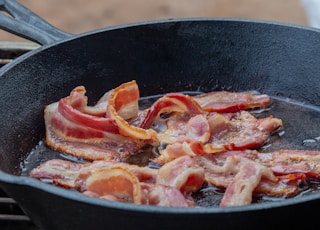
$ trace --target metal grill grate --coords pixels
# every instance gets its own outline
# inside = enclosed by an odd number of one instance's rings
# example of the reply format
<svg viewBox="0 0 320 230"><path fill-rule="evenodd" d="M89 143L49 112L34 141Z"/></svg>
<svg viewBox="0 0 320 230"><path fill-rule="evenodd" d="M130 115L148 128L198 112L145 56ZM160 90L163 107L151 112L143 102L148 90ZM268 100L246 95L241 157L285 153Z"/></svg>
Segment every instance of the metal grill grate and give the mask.
<svg viewBox="0 0 320 230"><path fill-rule="evenodd" d="M3 230L35 230L39 229L31 222L30 218L25 215L17 203L11 198L6 195L5 192L0 189L0 229ZM0 69L4 65L10 62L17 57L40 46L36 44L25 42L0 42Z"/></svg>
<svg viewBox="0 0 320 230"><path fill-rule="evenodd" d="M13 199L9 197L0 189L0 229L8 230L15 229L32 230L36 230L37 228L32 222L29 217L26 216L23 212L19 206Z"/></svg>

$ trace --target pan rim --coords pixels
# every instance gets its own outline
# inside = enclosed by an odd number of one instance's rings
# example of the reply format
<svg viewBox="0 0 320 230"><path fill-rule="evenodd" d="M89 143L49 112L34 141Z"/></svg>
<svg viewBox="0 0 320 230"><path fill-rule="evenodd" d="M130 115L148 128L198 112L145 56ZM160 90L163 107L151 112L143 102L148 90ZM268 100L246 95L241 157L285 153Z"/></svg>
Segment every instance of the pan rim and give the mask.
<svg viewBox="0 0 320 230"><path fill-rule="evenodd" d="M40 52L70 41L80 39L84 37L91 36L100 33L116 30L120 30L128 28L151 25L160 24L177 23L182 22L186 23L197 22L230 22L260 24L284 27L292 29L297 29L320 33L320 28L318 28L286 22L280 22L276 21L255 19L243 18L217 17L187 17L185 18L173 18L152 20L142 21L124 24L101 28L74 35L52 43L41 46L26 53L18 57L12 62L7 64L0 69L0 76L1 76L15 66L32 56Z"/></svg>

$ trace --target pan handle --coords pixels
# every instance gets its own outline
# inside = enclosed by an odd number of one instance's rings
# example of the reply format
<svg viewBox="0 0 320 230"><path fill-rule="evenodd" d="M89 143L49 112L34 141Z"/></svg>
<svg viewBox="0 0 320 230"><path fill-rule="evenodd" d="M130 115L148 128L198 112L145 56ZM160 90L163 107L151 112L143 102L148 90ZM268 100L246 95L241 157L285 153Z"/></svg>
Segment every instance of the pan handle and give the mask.
<svg viewBox="0 0 320 230"><path fill-rule="evenodd" d="M19 36L43 45L50 44L70 37L74 35L65 32L56 28L34 13L16 1L14 0L0 0L0 18L0 28L8 32Z"/></svg>

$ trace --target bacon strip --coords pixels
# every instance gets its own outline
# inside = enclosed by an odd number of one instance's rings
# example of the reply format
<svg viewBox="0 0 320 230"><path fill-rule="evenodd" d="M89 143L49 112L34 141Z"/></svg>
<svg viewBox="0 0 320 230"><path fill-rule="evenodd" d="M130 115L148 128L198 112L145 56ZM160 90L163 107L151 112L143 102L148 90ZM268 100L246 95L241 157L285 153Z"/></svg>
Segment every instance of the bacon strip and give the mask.
<svg viewBox="0 0 320 230"><path fill-rule="evenodd" d="M191 96L186 95L177 93L169 93L157 100L151 107L148 111L143 122L140 126L142 128L149 128L154 121L162 114L168 112L186 112L186 111L193 115L199 114L203 114L204 112L201 107L197 104L197 102L193 100Z"/></svg>
<svg viewBox="0 0 320 230"><path fill-rule="evenodd" d="M176 159L166 164L160 168L157 176L156 181L159 184L167 185L179 189L183 193L188 193L197 191L201 188L204 181L204 169L198 166L192 158L188 156L184 156Z"/></svg>
<svg viewBox="0 0 320 230"><path fill-rule="evenodd" d="M139 181L137 177L132 173L130 171L120 167L110 167L112 168L101 169L92 173L86 180L86 187L87 191L95 193L99 196L103 196L110 195L117 198L117 200L127 202L138 204L141 204L141 190Z"/></svg>
<svg viewBox="0 0 320 230"><path fill-rule="evenodd" d="M51 180L55 184L65 187L76 189L83 191L86 190L86 186L85 182L90 175L98 170L102 170L107 169L113 167L123 168L129 171L135 175L140 181L148 183L155 183L158 170L145 167L141 167L121 162L102 160L104 161L97 161L82 163L78 163L65 160L56 159L52 159L45 162L41 164L30 172L30 176L42 180Z"/></svg>
<svg viewBox="0 0 320 230"><path fill-rule="evenodd" d="M320 180L320 155L319 151L305 150L286 150L282 149L282 150L275 151L270 153L265 153L251 152L255 160L269 167L273 170L275 174L279 175L283 175L295 173L304 173L307 177Z"/></svg>
<svg viewBox="0 0 320 230"><path fill-rule="evenodd" d="M169 186L158 184L151 184L141 183L141 188L144 193L143 205L144 204L168 207L190 207L194 206L194 205L193 201L187 200L183 195L177 188Z"/></svg>
<svg viewBox="0 0 320 230"><path fill-rule="evenodd" d="M260 147L267 142L269 136L283 125L282 120L271 117L269 117L262 119L258 119L246 111L241 111L232 119L225 129L219 132L216 132L211 136L210 143L215 146L223 146L227 150L241 150Z"/></svg>
<svg viewBox="0 0 320 230"><path fill-rule="evenodd" d="M205 111L210 112L217 112L221 113L230 112L237 112L241 110L245 110L258 107L264 107L270 105L270 97L264 94L260 95L256 95L252 93L248 92L240 92L242 93L235 92L219 91L197 95L192 97Z"/></svg>
<svg viewBox="0 0 320 230"><path fill-rule="evenodd" d="M114 201L126 202L130 202L138 204L143 204L173 207L189 207L194 206L194 202L189 196L182 194L178 188L172 186L156 183L157 178L162 178L158 174L158 170L145 167L141 167L134 165L112 161L98 161L82 163L77 163L64 160L54 159L43 163L31 171L30 176L45 181L51 180L53 184L68 188L76 189L86 195ZM190 169L188 177L185 172L185 179L190 178L185 181L184 192L188 191L192 188L199 187L199 181L195 178L202 179L196 176L195 170Z"/></svg>
<svg viewBox="0 0 320 230"><path fill-rule="evenodd" d="M320 179L319 163L320 156L317 152L280 150L270 153L260 153L256 151L246 150L261 147L275 131L282 127L282 120L271 117L258 119L244 109L268 106L271 99L266 95L255 95L251 93L212 92L196 96L190 96L179 93L169 93L160 98L148 109L139 112L139 90L135 80L123 84L109 91L93 106L88 106L84 86L76 87L69 96L47 106L45 110L46 142L50 147L94 162L90 163L78 163L70 164L59 161L50 161L33 170L30 175L43 180L50 180L57 185L76 189L88 195L105 199L145 204L181 207L194 206L193 200L189 197L192 192L199 190L204 182L226 188L226 192L220 207L250 204L253 193L292 196L298 192L298 184L308 178ZM138 151L147 143L156 147L161 144L160 157L151 160L162 165L160 169L155 171L148 168L118 163Z"/></svg>
<svg viewBox="0 0 320 230"><path fill-rule="evenodd" d="M190 118L184 114L169 117L166 122L166 129L158 133L158 137L161 142L169 144L165 149L160 150L161 156L155 160L157 163L162 164L178 157L185 155L193 156L205 154L210 154L223 151L224 150L242 150L252 148L257 148L266 143L270 135L283 126L282 120L271 117L260 119L258 119L246 111L241 111L240 113L230 114L218 114L216 113L207 115L206 120L204 115L197 115Z"/></svg>
<svg viewBox="0 0 320 230"><path fill-rule="evenodd" d="M106 109L108 101L108 100L111 90L105 93L94 106L89 106L88 103L88 99L85 95L86 91L84 86L79 86L75 88L74 88L70 94L70 96L66 98L65 99L70 106L79 111L85 114L87 114L98 117L105 117L106 113Z"/></svg>
<svg viewBox="0 0 320 230"><path fill-rule="evenodd" d="M117 125L120 133L124 136L129 137L135 140L142 140L147 143L156 143L158 142L157 138L157 134L154 130L150 129L145 129L141 128L131 125L127 122L125 118L131 118L137 115L139 92L138 87L135 81L130 81L132 82L125 83L114 89L110 96L109 101L107 108L107 114ZM130 103L129 109L125 105ZM129 111L135 111L134 113ZM125 114L128 113L129 115Z"/></svg>
<svg viewBox="0 0 320 230"><path fill-rule="evenodd" d="M47 106L45 110L46 138L46 144L52 148L87 160L118 160L126 158L137 151L141 148L141 144L119 134L103 131L105 130L100 130L73 122L65 118L58 110L58 103L54 103Z"/></svg>
<svg viewBox="0 0 320 230"><path fill-rule="evenodd" d="M119 160L124 159L141 149L143 144L137 140L121 135L118 127L114 120L109 117L100 117L101 114L106 115L107 108L101 109L109 103L110 95L114 90L109 91L99 100L96 106L88 106L84 87L80 86L75 88L68 97L62 99L58 102L48 105L45 109L46 139L47 145L60 151L82 158L89 160ZM118 100L116 105L122 115L124 113L126 118L137 115L138 109L136 108L138 99L137 90L133 90L133 94L126 101L123 95L122 100Z"/></svg>
<svg viewBox="0 0 320 230"><path fill-rule="evenodd" d="M118 128L110 118L96 116L96 115L87 114L81 111L82 110L88 111L88 109L86 97L84 95L85 91L83 87L77 87L72 91L70 97L62 98L58 104L58 111L63 117L71 122L76 123L79 125L88 127L99 130L116 134L119 134ZM79 88L83 89L79 92ZM106 113L106 107L104 111Z"/></svg>
<svg viewBox="0 0 320 230"><path fill-rule="evenodd" d="M296 164L298 161L298 156L305 164L309 156L311 157L307 163L311 165L318 165L318 160L320 155L319 151L285 150L268 153L260 153L256 151L247 150L243 151L226 151L214 154L190 157L191 156L182 156L162 166L159 170L111 161L95 161L91 163L78 163L62 160L51 160L42 164L37 168L31 171L30 176L43 180L52 180L53 183L65 187L77 189L89 195L108 199L122 201L124 198L118 195L116 190L110 194L97 192L95 189L87 189L87 182L89 177L99 171L114 168L120 168L129 172L139 180L140 186L144 183L152 185L159 185L168 186L176 189L181 192L179 200L182 194L188 195L190 192L197 191L205 180L206 181L218 187L228 188L221 206L245 205L249 203L253 193L287 197L294 196L298 191L298 185L308 177L313 178L315 174L319 175L319 172L311 168L307 170L304 168L300 169L300 164ZM162 197L161 193L156 195L155 191L164 190L176 195L176 190L163 187L155 189L152 193L148 189L140 195L142 204L156 204L156 197ZM272 162L290 166L286 160L287 156L292 164L294 170L287 172L281 172L283 175L274 176L273 171ZM193 202L184 195L184 202L177 204L170 205L182 205L186 203L191 207ZM124 175L122 180L135 184L136 183L126 179L128 175ZM134 196L128 195L126 198L134 200ZM170 198L166 198L163 203L169 202ZM103 180L104 176L95 180ZM125 194L134 194L127 191ZM241 185L246 184L245 189Z"/></svg>
<svg viewBox="0 0 320 230"><path fill-rule="evenodd" d="M173 116L168 119L166 123L166 129L158 132L158 138L162 143L171 144L178 142L184 142L199 141L205 143L209 141L211 133L210 134L210 129L208 121L205 115L201 114L190 117L188 114L183 113Z"/></svg>
<svg viewBox="0 0 320 230"><path fill-rule="evenodd" d="M239 157L233 157L227 158L226 164L237 164L238 171L228 186L220 203L220 207L234 206L238 206L251 204L253 191L258 185L263 177L264 177L274 182L278 180L273 174L272 170L258 163L252 161L245 158ZM232 163L229 162L232 161Z"/></svg>
<svg viewBox="0 0 320 230"><path fill-rule="evenodd" d="M260 152L256 150L232 151L225 151L215 155L215 159L217 159L222 163L227 157L235 155L242 156L257 162L266 166L272 169L275 175L279 175L298 174L305 174L308 178L319 179L320 171L319 164L320 166L320 151L314 150L294 150L282 149L277 151L269 152Z"/></svg>
<svg viewBox="0 0 320 230"><path fill-rule="evenodd" d="M262 194L274 196L289 197L296 195L299 190L298 184L305 179L304 175L300 174L277 177L274 175L271 169L261 164L248 159L235 153L242 153L239 151L231 151L236 154L227 154L223 157L225 160L220 159L210 156L201 156L195 157L196 163L205 169L205 177L207 182L215 186L227 189L221 202L221 207L225 206L246 205L251 203L253 193L256 194Z"/></svg>

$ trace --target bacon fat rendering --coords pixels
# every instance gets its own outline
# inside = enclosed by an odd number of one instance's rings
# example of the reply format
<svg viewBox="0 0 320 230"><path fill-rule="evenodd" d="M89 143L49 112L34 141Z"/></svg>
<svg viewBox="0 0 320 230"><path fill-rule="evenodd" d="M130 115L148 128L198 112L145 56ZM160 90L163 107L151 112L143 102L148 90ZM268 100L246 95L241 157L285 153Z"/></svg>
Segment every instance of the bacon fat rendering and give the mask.
<svg viewBox="0 0 320 230"><path fill-rule="evenodd" d="M221 91L204 93L194 96L181 93L168 93L159 98L146 109L139 109L140 92L135 80L123 84L106 92L94 106L88 105L85 86L76 86L68 96L50 104L43 110L46 130L46 144L51 148L84 160L82 163L56 159L48 160L32 170L30 176L42 180L50 181L55 185L76 190L86 195L112 201L126 202L138 204L174 207L197 207L192 195L206 185L215 186L226 190L219 207L250 205L254 194L263 194L271 196L293 197L299 192L299 184L308 178L320 180L320 151L282 150L265 153L256 150L267 143L272 135L283 126L282 120L271 116L259 119L250 113L250 109L270 106L270 98L267 94L257 95L250 92L233 92ZM142 152L145 146L151 146L158 151L149 161L158 165L158 169L126 163L126 160L132 156Z"/></svg>

